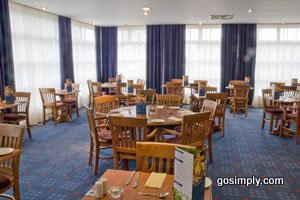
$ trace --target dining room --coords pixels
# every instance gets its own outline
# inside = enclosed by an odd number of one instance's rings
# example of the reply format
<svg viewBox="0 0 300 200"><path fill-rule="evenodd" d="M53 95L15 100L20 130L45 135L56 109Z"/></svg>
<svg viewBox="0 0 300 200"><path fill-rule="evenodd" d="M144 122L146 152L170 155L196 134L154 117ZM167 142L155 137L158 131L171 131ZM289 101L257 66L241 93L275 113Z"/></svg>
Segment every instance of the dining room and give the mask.
<svg viewBox="0 0 300 200"><path fill-rule="evenodd" d="M129 199L224 200L276 199L293 200L300 199L300 39L299 2L295 0L255 0L247 2L239 0L224 1L214 0L208 2L195 0L179 1L131 0L127 1L79 0L0 0L0 199L49 199L72 200Z"/></svg>

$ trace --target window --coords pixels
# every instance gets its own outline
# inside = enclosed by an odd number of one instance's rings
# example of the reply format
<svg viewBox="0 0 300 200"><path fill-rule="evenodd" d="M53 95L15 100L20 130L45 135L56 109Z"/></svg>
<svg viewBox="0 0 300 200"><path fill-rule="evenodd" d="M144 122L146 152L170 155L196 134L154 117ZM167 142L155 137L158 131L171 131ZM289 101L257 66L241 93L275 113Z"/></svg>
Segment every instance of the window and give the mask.
<svg viewBox="0 0 300 200"><path fill-rule="evenodd" d="M94 26L87 24L75 21L72 20L71 24L72 28L72 40L73 56L74 72L74 76L75 82L80 84L79 101L81 105L88 104L89 93L87 85L87 80L92 79L90 80L96 81L97 76L96 71L96 52L95 33Z"/></svg>
<svg viewBox="0 0 300 200"><path fill-rule="evenodd" d="M123 74L125 81L128 80L146 79L146 28L143 26L134 26L132 27L118 27L118 68L117 70L118 74Z"/></svg>
<svg viewBox="0 0 300 200"><path fill-rule="evenodd" d="M269 83L272 81L284 81L289 86L292 78L296 78L300 79L300 72L299 68L300 64L300 25L259 25L257 31L258 36L257 45L256 61L255 78L255 92L254 105L256 106L261 105L261 90L270 87Z"/></svg>
<svg viewBox="0 0 300 200"><path fill-rule="evenodd" d="M196 80L208 80L208 84L212 86L220 87L220 56L221 26L204 26L190 25L186 27L186 65L185 74L189 76L189 82Z"/></svg>
<svg viewBox="0 0 300 200"><path fill-rule="evenodd" d="M30 113L30 117L31 125L41 121L42 117L42 103L38 88L46 87L60 88L60 71L59 48L58 17L54 15L26 7L18 4L10 3L9 5L10 9L12 34L13 50L14 60L16 91L31 92Z"/></svg>

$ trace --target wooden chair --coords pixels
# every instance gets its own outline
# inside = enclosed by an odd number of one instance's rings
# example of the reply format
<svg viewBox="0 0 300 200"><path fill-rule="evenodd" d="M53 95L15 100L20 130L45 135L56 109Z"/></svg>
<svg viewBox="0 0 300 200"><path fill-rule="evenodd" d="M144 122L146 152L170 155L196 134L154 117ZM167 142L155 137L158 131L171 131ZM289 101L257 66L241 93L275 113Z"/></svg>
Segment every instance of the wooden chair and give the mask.
<svg viewBox="0 0 300 200"><path fill-rule="evenodd" d="M278 123L278 121L280 118L283 112L282 108L279 107L272 104L270 98L272 98L272 89L262 89L263 107L263 115L261 128L264 129L265 123L265 122L269 123L269 132L272 133L273 129L273 125L274 119L276 119L275 123L275 127L277 127ZM271 116L270 117L268 120L267 115Z"/></svg>
<svg viewBox="0 0 300 200"><path fill-rule="evenodd" d="M31 137L31 133L29 117L29 108L31 93L25 92L14 92L13 96L14 94L15 101L20 102L20 104L16 107L14 109L13 108L11 113L5 113L4 116L4 120L8 121L8 123L17 124L20 122L25 120L26 122L27 132L30 139Z"/></svg>
<svg viewBox="0 0 300 200"><path fill-rule="evenodd" d="M92 80L87 80L88 89L89 93L89 101L88 106L91 106L92 104L93 99L92 92L92 88L91 84Z"/></svg>
<svg viewBox="0 0 300 200"><path fill-rule="evenodd" d="M125 95L126 91L127 84L125 83L117 83L116 94L118 105L119 106L123 105L127 105L127 95Z"/></svg>
<svg viewBox="0 0 300 200"><path fill-rule="evenodd" d="M46 115L47 115L51 114L53 117L54 122L55 120L55 126L57 126L57 124L60 118L66 116L64 115L68 115L68 105L64 103L60 102L57 102L56 99L55 89L53 88L39 88L39 91L41 96L43 108L43 125L45 125ZM49 113L45 112L48 110L52 111ZM60 110L61 114L59 116L59 112Z"/></svg>
<svg viewBox="0 0 300 200"><path fill-rule="evenodd" d="M145 89L141 90L137 90L136 98L140 101L142 101L148 105L153 105L154 103L156 93L156 89Z"/></svg>
<svg viewBox="0 0 300 200"><path fill-rule="evenodd" d="M116 84L117 82L116 78L109 78L108 81L110 85L109 88L109 95L115 95L116 93L116 88L117 90L116 86L112 86L112 84Z"/></svg>
<svg viewBox="0 0 300 200"><path fill-rule="evenodd" d="M137 85L143 85L144 86L145 85L145 81L142 79L137 79Z"/></svg>
<svg viewBox="0 0 300 200"><path fill-rule="evenodd" d="M172 82L167 82L166 85L166 94L173 95L179 95L183 96L184 93L182 83Z"/></svg>
<svg viewBox="0 0 300 200"><path fill-rule="evenodd" d="M208 81L206 80L194 80L194 83L198 84L198 88L201 87L206 87L208 85Z"/></svg>
<svg viewBox="0 0 300 200"><path fill-rule="evenodd" d="M296 144L299 144L300 120L300 107L299 102L298 104L295 108L295 106L290 107L286 106L283 107L282 126L281 124L280 128L280 137L281 137L283 132L286 131L290 134L295 134L296 140ZM290 124L295 124L295 130L292 130L290 126Z"/></svg>
<svg viewBox="0 0 300 200"><path fill-rule="evenodd" d="M74 94L69 95L65 97L62 101L62 102L67 104L69 105L70 117L72 112L76 112L77 116L78 117L79 117L79 113L78 100L79 86L80 85L76 83L72 83L72 91L74 91ZM65 83L64 88L66 91L67 84L66 85Z"/></svg>
<svg viewBox="0 0 300 200"><path fill-rule="evenodd" d="M174 83L178 83L183 84L183 79L171 79L171 82Z"/></svg>
<svg viewBox="0 0 300 200"><path fill-rule="evenodd" d="M176 106L180 107L181 105L182 107L182 97L179 95L158 95L157 93L156 98L156 105L161 105L169 107Z"/></svg>
<svg viewBox="0 0 300 200"><path fill-rule="evenodd" d="M200 112L202 102L204 101L202 100L201 100L196 97L192 94L191 93L190 100L190 110L194 112Z"/></svg>
<svg viewBox="0 0 300 200"><path fill-rule="evenodd" d="M106 125L96 125L93 109L88 107L89 106L85 105L88 120L89 124L90 134L90 150L89 155L88 164L91 165L94 159L93 171L94 175L96 175L98 170L98 167L99 159L112 159L112 157L100 157L99 152L100 151L104 149L111 148L112 148L112 138L110 130L108 130L108 126Z"/></svg>
<svg viewBox="0 0 300 200"><path fill-rule="evenodd" d="M243 80L230 80L229 85L233 86L238 85L244 85L245 83L245 81Z"/></svg>
<svg viewBox="0 0 300 200"><path fill-rule="evenodd" d="M136 142L141 141L148 141L155 137L156 131L151 132L153 133L148 134L147 125L147 119L139 118L122 117L116 116L109 116L110 125L110 129L112 133L113 150L114 156L114 169L117 169L120 163L123 162L124 166L128 169L128 160L136 160Z"/></svg>
<svg viewBox="0 0 300 200"><path fill-rule="evenodd" d="M230 104L231 112L233 112L234 117L235 115L235 114L241 111L244 111L245 115L246 116L247 116L248 110L248 102L249 98L248 98L250 87L251 86L247 85L243 84L245 85L234 85L233 92L234 90L234 94L233 96L230 100Z"/></svg>
<svg viewBox="0 0 300 200"><path fill-rule="evenodd" d="M210 162L213 162L212 147L212 135L214 127L214 120L216 116L216 110L218 105L217 102L205 99L203 102L202 109L201 107L201 112L210 112L209 123L210 121L207 133L208 143L208 148L210 160Z"/></svg>
<svg viewBox="0 0 300 200"><path fill-rule="evenodd" d="M173 164L175 157L175 149L176 147L180 147L189 149L191 148L195 148L195 147L183 145L166 143L156 142L137 142L136 145L136 155L137 163L136 161L138 171L147 172L155 172L162 173L173 174ZM149 160L151 160L150 164Z"/></svg>
<svg viewBox="0 0 300 200"><path fill-rule="evenodd" d="M110 111L116 108L116 97L111 95L106 95L108 96L104 96L96 97L94 100L94 110L97 114L97 118L98 124L108 124L108 120L107 115Z"/></svg>
<svg viewBox="0 0 300 200"><path fill-rule="evenodd" d="M221 129L223 137L224 137L225 127L225 121L226 105L227 101L228 93L209 93L205 95L208 100L211 100L217 102L217 107L215 115L215 120L214 124L218 126ZM218 123L216 123L216 119L218 119Z"/></svg>
<svg viewBox="0 0 300 200"><path fill-rule="evenodd" d="M1 124L0 125L0 141L1 147L7 147L16 149L19 151L8 154L8 159L0 164L0 191L1 195L0 196L10 197L10 196L2 194L4 192L13 187L14 198L17 200L20 200L19 173L20 158L21 154L22 145L24 129L23 127L17 125Z"/></svg>
<svg viewBox="0 0 300 200"><path fill-rule="evenodd" d="M297 87L289 86L280 86L280 90L281 96L288 97L294 97L297 89Z"/></svg>
<svg viewBox="0 0 300 200"><path fill-rule="evenodd" d="M92 93L92 98L94 99L95 97L102 96L102 83L98 82L91 82L91 87L92 91L91 89Z"/></svg>
<svg viewBox="0 0 300 200"><path fill-rule="evenodd" d="M274 87L272 86L275 85L285 86L285 82L270 82L270 88Z"/></svg>

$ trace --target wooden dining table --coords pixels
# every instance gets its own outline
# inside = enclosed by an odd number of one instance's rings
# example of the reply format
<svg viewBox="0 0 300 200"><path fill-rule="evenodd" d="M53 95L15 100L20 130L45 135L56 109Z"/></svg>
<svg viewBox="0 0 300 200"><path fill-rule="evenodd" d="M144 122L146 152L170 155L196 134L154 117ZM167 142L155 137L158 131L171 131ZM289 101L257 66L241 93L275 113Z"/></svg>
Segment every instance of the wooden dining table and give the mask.
<svg viewBox="0 0 300 200"><path fill-rule="evenodd" d="M134 200L141 199L145 200L158 199L160 198L153 196L143 196L138 194L138 192L150 192L152 193L169 192L169 195L163 199L169 200L173 200L173 191L174 175L167 175L165 179L161 188L159 189L144 187L147 180L150 175L150 173L141 172L140 180L139 184L136 188L132 188L137 176L135 173L134 177L129 185L124 184L130 176L131 171L115 170L109 169L100 177L106 178L108 182L108 187L115 186L121 186L125 189L120 199L125 200ZM87 195L89 192L81 200L106 200L110 199L107 194L102 198L98 199L94 196ZM212 200L212 188L211 186L205 189L204 200ZM95 186L92 186L91 190L95 191Z"/></svg>
<svg viewBox="0 0 300 200"><path fill-rule="evenodd" d="M4 110L13 108L19 105L20 103L21 102L16 102L12 104L8 104L4 102L0 102L0 120L3 120L3 112Z"/></svg>

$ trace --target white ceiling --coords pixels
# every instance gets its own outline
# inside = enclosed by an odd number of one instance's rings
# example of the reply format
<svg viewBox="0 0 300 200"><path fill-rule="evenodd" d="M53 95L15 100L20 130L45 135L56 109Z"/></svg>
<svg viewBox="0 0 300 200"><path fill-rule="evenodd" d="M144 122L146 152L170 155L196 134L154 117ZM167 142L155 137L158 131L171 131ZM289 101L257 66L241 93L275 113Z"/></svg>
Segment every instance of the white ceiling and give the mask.
<svg viewBox="0 0 300 200"><path fill-rule="evenodd" d="M157 24L198 24L200 21L205 24L228 23L282 23L283 21L287 23L300 23L300 0L12 0L31 7L40 9L45 6L48 12L69 17L81 21L89 23L94 22L98 25L134 25ZM209 14L233 14L235 19L227 21L210 20ZM153 9L148 16L144 16L141 7L148 6ZM248 13L248 9L254 9L254 13Z"/></svg>

